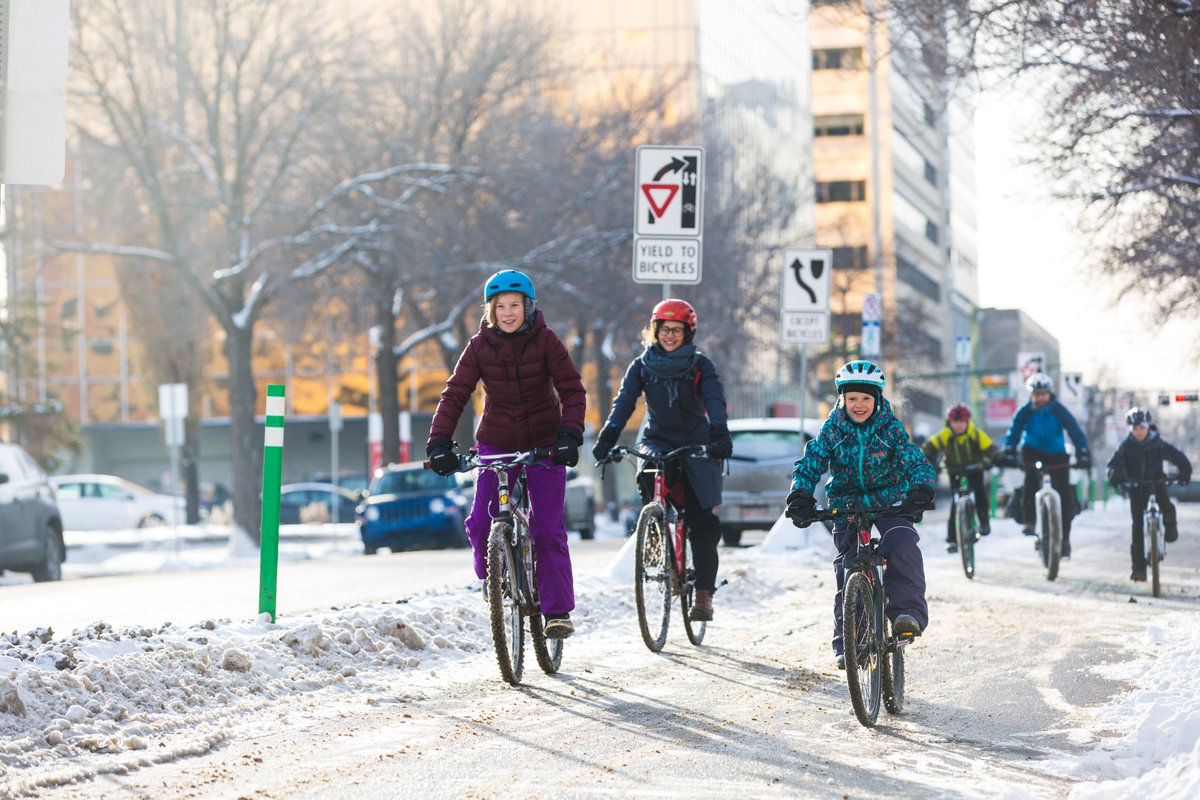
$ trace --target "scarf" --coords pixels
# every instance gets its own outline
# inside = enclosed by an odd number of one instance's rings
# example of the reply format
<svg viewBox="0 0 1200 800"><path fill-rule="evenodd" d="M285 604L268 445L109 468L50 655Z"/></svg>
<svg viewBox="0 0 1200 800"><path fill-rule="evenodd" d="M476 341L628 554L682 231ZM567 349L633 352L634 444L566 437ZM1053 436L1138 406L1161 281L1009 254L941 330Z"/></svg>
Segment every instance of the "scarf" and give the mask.
<svg viewBox="0 0 1200 800"><path fill-rule="evenodd" d="M665 387L669 406L674 406L678 400L680 387L693 381L693 376L699 353L695 345L690 343L681 346L674 351L669 353L656 344L648 345L640 358L648 373L650 382Z"/></svg>

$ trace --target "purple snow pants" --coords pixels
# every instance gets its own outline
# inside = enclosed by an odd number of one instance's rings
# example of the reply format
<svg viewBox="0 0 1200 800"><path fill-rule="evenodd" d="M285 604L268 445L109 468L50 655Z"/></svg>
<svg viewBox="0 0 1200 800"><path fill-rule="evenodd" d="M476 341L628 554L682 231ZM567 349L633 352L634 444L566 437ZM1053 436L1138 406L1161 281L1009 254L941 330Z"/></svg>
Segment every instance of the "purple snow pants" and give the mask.
<svg viewBox="0 0 1200 800"><path fill-rule="evenodd" d="M542 614L563 614L574 610L573 574L563 518L566 478L566 467L545 463L539 463L525 467L530 509L530 536L535 546L535 565ZM498 477L491 471L479 469L472 510L466 521L468 536L473 549L475 573L480 580L486 578L487 541L493 515L498 512ZM481 455L492 455L507 452L501 448L478 442L476 448ZM516 469L509 469L510 487L516 478Z"/></svg>
<svg viewBox="0 0 1200 800"><path fill-rule="evenodd" d="M914 617L923 631L928 623L928 611L925 596L926 588L922 555L918 544L919 538L912 521L900 518L881 518L876 520L874 526L880 533L880 552L886 559L884 581L886 597L885 616L893 622L900 614L908 614ZM839 524L834 531L834 542L839 554L834 561L837 592L834 605L834 637L832 642L835 653L840 656L843 652L842 604L845 575L843 560L853 555L858 546L857 533Z"/></svg>

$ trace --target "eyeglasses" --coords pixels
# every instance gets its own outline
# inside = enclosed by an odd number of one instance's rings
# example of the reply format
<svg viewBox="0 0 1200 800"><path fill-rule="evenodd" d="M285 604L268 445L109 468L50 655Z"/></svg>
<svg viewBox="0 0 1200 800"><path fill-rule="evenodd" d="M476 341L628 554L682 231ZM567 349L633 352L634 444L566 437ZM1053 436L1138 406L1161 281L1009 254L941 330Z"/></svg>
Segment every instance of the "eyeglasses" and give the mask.
<svg viewBox="0 0 1200 800"><path fill-rule="evenodd" d="M672 336L683 336L685 329L682 327L672 327L662 326L659 330L660 334Z"/></svg>

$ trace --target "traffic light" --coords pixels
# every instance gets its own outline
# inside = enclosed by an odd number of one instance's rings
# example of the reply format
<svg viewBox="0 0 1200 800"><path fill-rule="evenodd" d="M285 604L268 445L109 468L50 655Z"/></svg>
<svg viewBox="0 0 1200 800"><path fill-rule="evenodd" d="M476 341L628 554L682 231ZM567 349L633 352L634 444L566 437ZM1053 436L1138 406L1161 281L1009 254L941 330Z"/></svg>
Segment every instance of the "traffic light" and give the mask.
<svg viewBox="0 0 1200 800"><path fill-rule="evenodd" d="M1193 402L1200 401L1200 393L1176 393L1174 397L1175 402Z"/></svg>

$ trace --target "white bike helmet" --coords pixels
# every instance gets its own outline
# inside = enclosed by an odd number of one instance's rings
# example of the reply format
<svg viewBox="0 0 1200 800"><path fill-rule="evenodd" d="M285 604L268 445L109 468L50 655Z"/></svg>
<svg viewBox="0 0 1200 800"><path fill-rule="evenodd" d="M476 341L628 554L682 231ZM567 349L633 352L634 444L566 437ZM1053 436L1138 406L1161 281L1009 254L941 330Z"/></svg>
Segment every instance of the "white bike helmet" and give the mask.
<svg viewBox="0 0 1200 800"><path fill-rule="evenodd" d="M882 370L871 362L863 360L856 360L844 364L835 375L835 385L840 395L850 391L861 392L875 396L877 401L882 401L882 391L886 383L885 376Z"/></svg>
<svg viewBox="0 0 1200 800"><path fill-rule="evenodd" d="M1035 391L1044 391L1053 392L1053 382L1049 375L1042 372L1038 372L1030 376L1026 383L1027 390L1031 393Z"/></svg>

